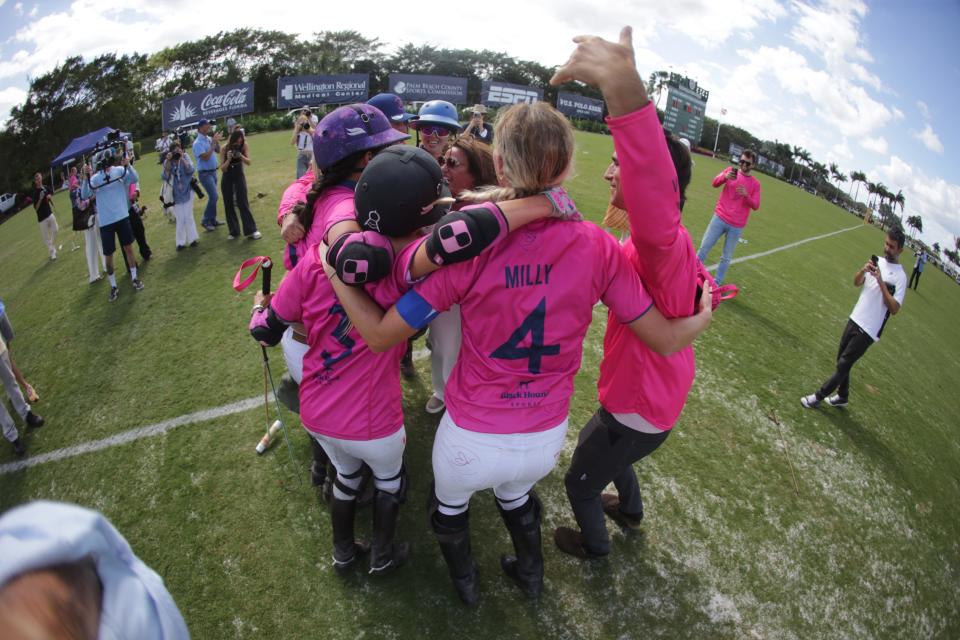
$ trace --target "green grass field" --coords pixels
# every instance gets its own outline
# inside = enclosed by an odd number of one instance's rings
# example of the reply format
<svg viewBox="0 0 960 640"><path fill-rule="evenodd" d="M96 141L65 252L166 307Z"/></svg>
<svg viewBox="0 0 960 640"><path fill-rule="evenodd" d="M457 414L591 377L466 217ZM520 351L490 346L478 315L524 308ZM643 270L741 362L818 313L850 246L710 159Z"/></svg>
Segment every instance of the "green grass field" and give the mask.
<svg viewBox="0 0 960 640"><path fill-rule="evenodd" d="M471 518L475 553L481 569L481 607L472 613L460 607L424 515L433 432L439 418L421 410L429 394L429 363L418 362L419 380L404 385L411 495L401 516L400 535L413 543L409 564L389 578L339 577L332 571L329 514L308 484L309 443L294 417L287 415L301 487L281 446L259 458L252 451L264 428L264 408L176 428L165 434L0 475L0 510L42 497L99 508L125 534L138 555L164 577L195 638L960 638L960 521L953 510L960 501L960 454L957 413L960 288L932 266L876 344L853 370L850 407L807 411L798 403L831 373L839 336L858 293L851 276L883 243L881 231L866 226L731 267L727 280L741 285L740 297L723 305L697 346L698 376L686 408L666 445L638 465L647 511L643 535L626 535L612 527L613 549L609 558L589 565L562 555L552 544L552 527L573 522L561 483L578 431L596 408L596 381L606 311L596 309L572 406L567 448L558 468L538 486L545 505L546 588L540 603L532 605L501 574L497 558L511 546L489 493L474 498ZM200 247L176 254L173 229L155 207L160 182L155 154L138 162L154 258L141 272L147 289L135 294L121 267L120 301L108 305L106 280L88 285L83 250L70 252L69 205L64 192L56 200L63 249L56 263L49 262L30 208L0 227L0 260L4 274L1 294L18 335L11 352L43 398L36 408L48 425L25 436L30 457L263 394L260 353L245 330L252 294L236 294L229 285L240 262L253 254L282 254L275 214L281 191L295 176L288 132L251 136L253 164L247 171L253 209L265 239L226 241L226 227L201 235ZM781 182L761 176L764 206L750 221L738 257L859 224L858 218ZM601 176L612 149L611 138L578 133L577 175L568 186L583 211L599 221L609 193ZM698 156L684 219L698 244L717 197L709 182L723 165ZM283 370L280 349L271 352L275 376ZM369 532L369 511L361 512L359 532ZM9 447L2 446L0 464L15 460Z"/></svg>

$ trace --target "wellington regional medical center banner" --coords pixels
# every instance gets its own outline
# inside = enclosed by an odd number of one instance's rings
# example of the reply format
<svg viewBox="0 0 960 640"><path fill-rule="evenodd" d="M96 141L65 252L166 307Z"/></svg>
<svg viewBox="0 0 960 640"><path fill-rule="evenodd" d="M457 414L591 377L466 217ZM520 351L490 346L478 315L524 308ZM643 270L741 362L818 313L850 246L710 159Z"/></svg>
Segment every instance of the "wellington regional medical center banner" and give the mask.
<svg viewBox="0 0 960 640"><path fill-rule="evenodd" d="M254 88L252 82L229 85L184 94L163 100L162 107L163 129L167 130L195 123L202 119L212 120L218 118L252 112L254 108Z"/></svg>
<svg viewBox="0 0 960 640"><path fill-rule="evenodd" d="M283 77L277 79L277 109L325 104L348 104L365 102L369 95L369 74L342 74L340 75L318 75Z"/></svg>

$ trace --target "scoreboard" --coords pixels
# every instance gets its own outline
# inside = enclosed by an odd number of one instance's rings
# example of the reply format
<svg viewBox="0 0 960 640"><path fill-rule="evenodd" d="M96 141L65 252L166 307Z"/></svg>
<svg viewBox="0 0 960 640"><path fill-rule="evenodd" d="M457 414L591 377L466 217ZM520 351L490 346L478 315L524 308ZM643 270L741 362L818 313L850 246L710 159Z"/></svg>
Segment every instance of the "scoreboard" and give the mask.
<svg viewBox="0 0 960 640"><path fill-rule="evenodd" d="M668 84L667 102L664 111L664 127L680 138L687 138L693 146L699 145L703 127L705 107L709 96L709 91L699 87L696 81L675 73L670 73Z"/></svg>

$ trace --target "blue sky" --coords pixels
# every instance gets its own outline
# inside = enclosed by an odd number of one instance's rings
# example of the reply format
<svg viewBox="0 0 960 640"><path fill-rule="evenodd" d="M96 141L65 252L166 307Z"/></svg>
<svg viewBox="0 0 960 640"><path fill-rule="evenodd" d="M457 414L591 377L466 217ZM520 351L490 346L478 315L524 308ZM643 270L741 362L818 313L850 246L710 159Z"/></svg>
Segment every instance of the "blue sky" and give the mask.
<svg viewBox="0 0 960 640"><path fill-rule="evenodd" d="M449 5L448 19L398 19L396 2L368 0L361 15L354 15L345 4L343 11L318 11L316 20L304 12L310 6L281 4L265 14L263 1L238 0L227 5L207 0L172 0L119 9L114 4L87 0L43 2L0 0L0 120L24 98L30 77L46 72L70 54L93 55L105 52L148 52L225 29L247 26L284 30L306 36L319 29L352 29L384 41L387 50L405 43L498 50L553 66L566 61L574 34L591 33L614 39L623 24L634 26L637 64L644 78L654 69L669 69L689 75L711 92L706 115L717 117L722 106L729 112L721 119L745 128L764 139L775 139L804 147L821 163L836 162L844 172L861 170L893 191L904 190L907 215L920 214L924 220L924 240L950 246L960 231L960 162L956 151L960 136L960 124L953 113L960 100L960 41L954 32L960 25L960 3L956 0L921 0L913 3L824 0L686 0L679 2L604 0L534 0L526 3L486 0L472 17L470 4Z"/></svg>

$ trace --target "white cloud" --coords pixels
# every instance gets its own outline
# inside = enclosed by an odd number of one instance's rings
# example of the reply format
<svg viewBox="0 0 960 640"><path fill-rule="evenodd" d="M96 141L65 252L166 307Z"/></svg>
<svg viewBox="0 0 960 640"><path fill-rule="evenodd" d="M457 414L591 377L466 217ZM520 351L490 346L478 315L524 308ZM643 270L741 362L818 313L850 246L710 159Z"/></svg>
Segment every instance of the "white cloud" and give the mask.
<svg viewBox="0 0 960 640"><path fill-rule="evenodd" d="M867 85L876 90L884 89L881 79L868 70L863 63L873 63L873 57L860 41L861 33L860 22L866 15L868 10L866 4L859 0L848 2L828 2L815 6L794 0L792 7L798 18L790 34L792 40L823 59L830 74Z"/></svg>
<svg viewBox="0 0 960 640"><path fill-rule="evenodd" d="M27 17L33 18L37 16L38 14L39 6L35 3L33 7L30 11L27 15L29 16Z"/></svg>
<svg viewBox="0 0 960 640"><path fill-rule="evenodd" d="M23 89L19 87L12 86L4 89L0 89L0 126L8 119L10 111L13 107L22 104L25 100L27 96L27 92Z"/></svg>
<svg viewBox="0 0 960 640"><path fill-rule="evenodd" d="M931 116L928 105L922 100L916 103L919 110L922 116L926 120L930 120Z"/></svg>
<svg viewBox="0 0 960 640"><path fill-rule="evenodd" d="M931 125L928 122L922 132L911 132L911 135L922 142L927 149L939 154L943 154L944 150L944 146L937 135L933 130Z"/></svg>
<svg viewBox="0 0 960 640"><path fill-rule="evenodd" d="M920 215L924 220L924 232L921 236L930 243L938 240L944 247L953 245L946 233L960 237L960 185L952 184L941 178L928 176L923 172L894 154L886 164L875 167L870 173L877 176L893 193L902 188L905 199L904 215ZM944 233L937 233L942 229Z"/></svg>
<svg viewBox="0 0 960 640"><path fill-rule="evenodd" d="M863 148L881 155L887 154L888 148L888 144L886 140L882 135L877 137L865 137L860 140L860 144Z"/></svg>
<svg viewBox="0 0 960 640"><path fill-rule="evenodd" d="M23 15L23 6L22 2L17 2L13 7L13 9L16 15L21 16Z"/></svg>
<svg viewBox="0 0 960 640"><path fill-rule="evenodd" d="M898 108L897 107L893 107L892 109L892 113L895 120L901 120L905 118L905 114Z"/></svg>

